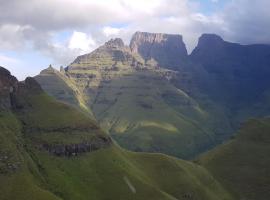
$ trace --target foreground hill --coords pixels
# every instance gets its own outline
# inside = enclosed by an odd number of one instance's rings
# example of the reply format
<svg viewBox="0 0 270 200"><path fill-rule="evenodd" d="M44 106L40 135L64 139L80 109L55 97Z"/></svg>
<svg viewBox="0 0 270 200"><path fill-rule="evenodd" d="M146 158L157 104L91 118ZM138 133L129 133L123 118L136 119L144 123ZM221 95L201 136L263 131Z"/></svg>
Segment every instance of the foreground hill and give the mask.
<svg viewBox="0 0 270 200"><path fill-rule="evenodd" d="M255 120L251 120L245 123L234 139L223 145L219 146L213 150L203 155L199 159L199 163L205 167L230 191L239 199L260 200L268 200L270 197L270 157L269 159L270 151L270 119Z"/></svg>
<svg viewBox="0 0 270 200"><path fill-rule="evenodd" d="M34 79L28 77L23 83L18 81L5 68L0 68L0 188L0 200L26 200L30 199L43 200L60 200L91 199L95 200L134 199L160 199L164 200L187 199L203 199L208 200L233 199L213 177L203 168L193 163L160 154L134 153L123 150L113 142L109 136L104 133L88 115L68 105L56 101L47 95L43 91Z"/></svg>

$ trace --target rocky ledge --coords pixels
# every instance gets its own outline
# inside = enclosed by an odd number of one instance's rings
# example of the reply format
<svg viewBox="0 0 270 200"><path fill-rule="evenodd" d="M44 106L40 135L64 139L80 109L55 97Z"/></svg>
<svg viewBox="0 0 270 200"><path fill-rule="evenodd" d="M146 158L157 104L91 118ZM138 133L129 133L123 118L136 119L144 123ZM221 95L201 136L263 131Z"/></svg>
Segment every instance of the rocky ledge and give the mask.
<svg viewBox="0 0 270 200"><path fill-rule="evenodd" d="M42 150L46 150L47 151L51 154L57 156L64 156L68 157L73 156L78 156L79 154L96 151L97 150L108 147L112 144L112 141L110 137L100 136L99 136L92 141L84 142L77 144L42 144L41 147Z"/></svg>

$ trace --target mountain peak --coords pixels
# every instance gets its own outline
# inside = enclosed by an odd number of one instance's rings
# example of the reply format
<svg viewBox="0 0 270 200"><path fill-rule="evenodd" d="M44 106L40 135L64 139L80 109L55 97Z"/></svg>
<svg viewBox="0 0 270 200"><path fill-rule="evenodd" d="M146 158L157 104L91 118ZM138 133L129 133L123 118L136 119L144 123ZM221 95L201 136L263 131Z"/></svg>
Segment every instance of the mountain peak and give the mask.
<svg viewBox="0 0 270 200"><path fill-rule="evenodd" d="M219 35L213 34L202 34L199 39L198 44L198 46L213 45L223 43L224 41Z"/></svg>
<svg viewBox="0 0 270 200"><path fill-rule="evenodd" d="M47 74L51 74L56 72L57 70L56 69L51 66L53 65L49 65L49 67L45 69L40 72L41 75Z"/></svg>
<svg viewBox="0 0 270 200"><path fill-rule="evenodd" d="M110 39L109 41L105 43L105 46L111 48L121 48L125 46L123 40L120 38L113 38L115 39Z"/></svg>
<svg viewBox="0 0 270 200"><path fill-rule="evenodd" d="M187 56L187 52L185 44L184 44L182 36L177 34L150 33L146 32L136 32L132 37L130 44L130 48L132 53L136 53L140 55L146 62L149 60L155 60L160 66L168 68L174 69L180 66L182 62Z"/></svg>
<svg viewBox="0 0 270 200"><path fill-rule="evenodd" d="M145 43L153 43L151 44L157 43L155 44L161 43L165 43L170 42L168 43L172 44L172 42L176 42L178 45L183 44L183 40L182 35L176 34L170 34L158 33L140 32L138 31L133 34L130 44L131 51L134 52L138 53L139 49L138 50L138 45Z"/></svg>

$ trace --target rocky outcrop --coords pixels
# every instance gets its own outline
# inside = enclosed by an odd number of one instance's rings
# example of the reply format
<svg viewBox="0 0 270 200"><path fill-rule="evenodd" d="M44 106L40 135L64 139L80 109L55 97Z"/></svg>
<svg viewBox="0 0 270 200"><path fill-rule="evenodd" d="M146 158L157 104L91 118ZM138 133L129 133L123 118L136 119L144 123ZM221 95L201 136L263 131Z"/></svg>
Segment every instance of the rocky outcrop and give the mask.
<svg viewBox="0 0 270 200"><path fill-rule="evenodd" d="M111 137L99 136L98 137L91 141L79 143L80 144L59 144L55 145L51 144L43 144L42 143L41 148L56 156L65 156L69 157L72 156L76 156L80 154L94 151L98 150L102 148L105 148L111 145L112 143Z"/></svg>
<svg viewBox="0 0 270 200"><path fill-rule="evenodd" d="M123 41L119 38L115 38L110 40L92 52L88 54L82 55L77 57L71 65L66 68L66 71L69 71L73 69L77 70L78 69L91 69L96 67L100 68L104 68L104 66L111 67L115 66L118 62L124 65L131 64L133 60L133 56L131 54L129 47L125 46Z"/></svg>
<svg viewBox="0 0 270 200"><path fill-rule="evenodd" d="M24 86L25 90L27 90L29 93L36 94L42 93L43 91L41 87L37 81L33 78L31 77L27 77L24 82Z"/></svg>
<svg viewBox="0 0 270 200"><path fill-rule="evenodd" d="M124 48L125 44L124 46L124 43L121 38L114 38L116 39L112 39L105 43L105 46L108 48L120 48L118 49Z"/></svg>
<svg viewBox="0 0 270 200"><path fill-rule="evenodd" d="M176 69L180 67L182 63L186 60L187 56L187 51L181 35L166 34L158 33L136 32L133 36L130 43L130 48L132 53L139 54L146 62L146 63L152 59L156 61L159 66L170 69Z"/></svg>
<svg viewBox="0 0 270 200"><path fill-rule="evenodd" d="M30 77L26 78L24 82L18 82L18 81L15 77L11 75L9 71L2 67L0 67L0 109L18 109L24 107L22 106L27 106L25 99L28 95L33 94L38 94L43 92L43 91L40 85L39 85L35 79Z"/></svg>
<svg viewBox="0 0 270 200"><path fill-rule="evenodd" d="M210 48L223 43L224 41L219 35L213 34L202 34L199 39L198 43L197 48L206 47Z"/></svg>
<svg viewBox="0 0 270 200"><path fill-rule="evenodd" d="M18 83L17 79L13 76L11 75L9 71L2 67L0 67L0 110L3 109L8 109L12 108L12 103L13 105L12 98L13 94L17 91L18 87Z"/></svg>
<svg viewBox="0 0 270 200"><path fill-rule="evenodd" d="M40 72L40 75L45 75L57 73L57 70L52 67L52 65L49 65L49 67L45 69ZM63 67L61 65L61 67L63 71Z"/></svg>

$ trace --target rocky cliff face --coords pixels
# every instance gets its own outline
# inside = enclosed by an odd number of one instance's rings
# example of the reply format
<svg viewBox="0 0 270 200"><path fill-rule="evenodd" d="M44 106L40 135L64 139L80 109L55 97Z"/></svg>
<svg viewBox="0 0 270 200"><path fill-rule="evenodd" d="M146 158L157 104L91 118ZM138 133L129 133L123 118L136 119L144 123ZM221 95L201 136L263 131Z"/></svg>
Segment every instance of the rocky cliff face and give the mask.
<svg viewBox="0 0 270 200"><path fill-rule="evenodd" d="M176 69L180 67L187 58L187 51L181 35L165 34L160 33L156 33L136 32L133 36L130 43L130 48L132 53L138 54L144 59L146 63L156 62L159 66L170 69Z"/></svg>
<svg viewBox="0 0 270 200"><path fill-rule="evenodd" d="M2 67L0 67L0 110L3 109L10 109L12 106L12 95L18 87L18 83L17 79L13 76L11 75L9 71Z"/></svg>
<svg viewBox="0 0 270 200"><path fill-rule="evenodd" d="M23 82L18 82L18 81L15 77L11 75L9 71L2 67L0 67L0 109L6 110L11 109L16 109L23 106L23 104L27 105L26 104L23 99L26 95L35 93L36 94L37 94L43 91L42 90L40 86L35 80L35 79L29 77Z"/></svg>
<svg viewBox="0 0 270 200"><path fill-rule="evenodd" d="M130 49L126 46L125 46L121 38L115 38L117 39L112 39L92 52L88 54L87 54L77 57L71 65L67 67L67 70L71 70L74 68L78 69L91 68L104 67L104 65L108 67L114 67L118 64L132 64L133 60L133 56L131 54Z"/></svg>
<svg viewBox="0 0 270 200"><path fill-rule="evenodd" d="M42 144L40 147L40 148L49 152L50 154L58 156L65 156L69 157L72 156L76 156L83 153L92 152L100 149L105 148L111 145L112 143L112 141L110 137L98 136L100 137L98 137L91 141L85 141L81 143L74 144Z"/></svg>

